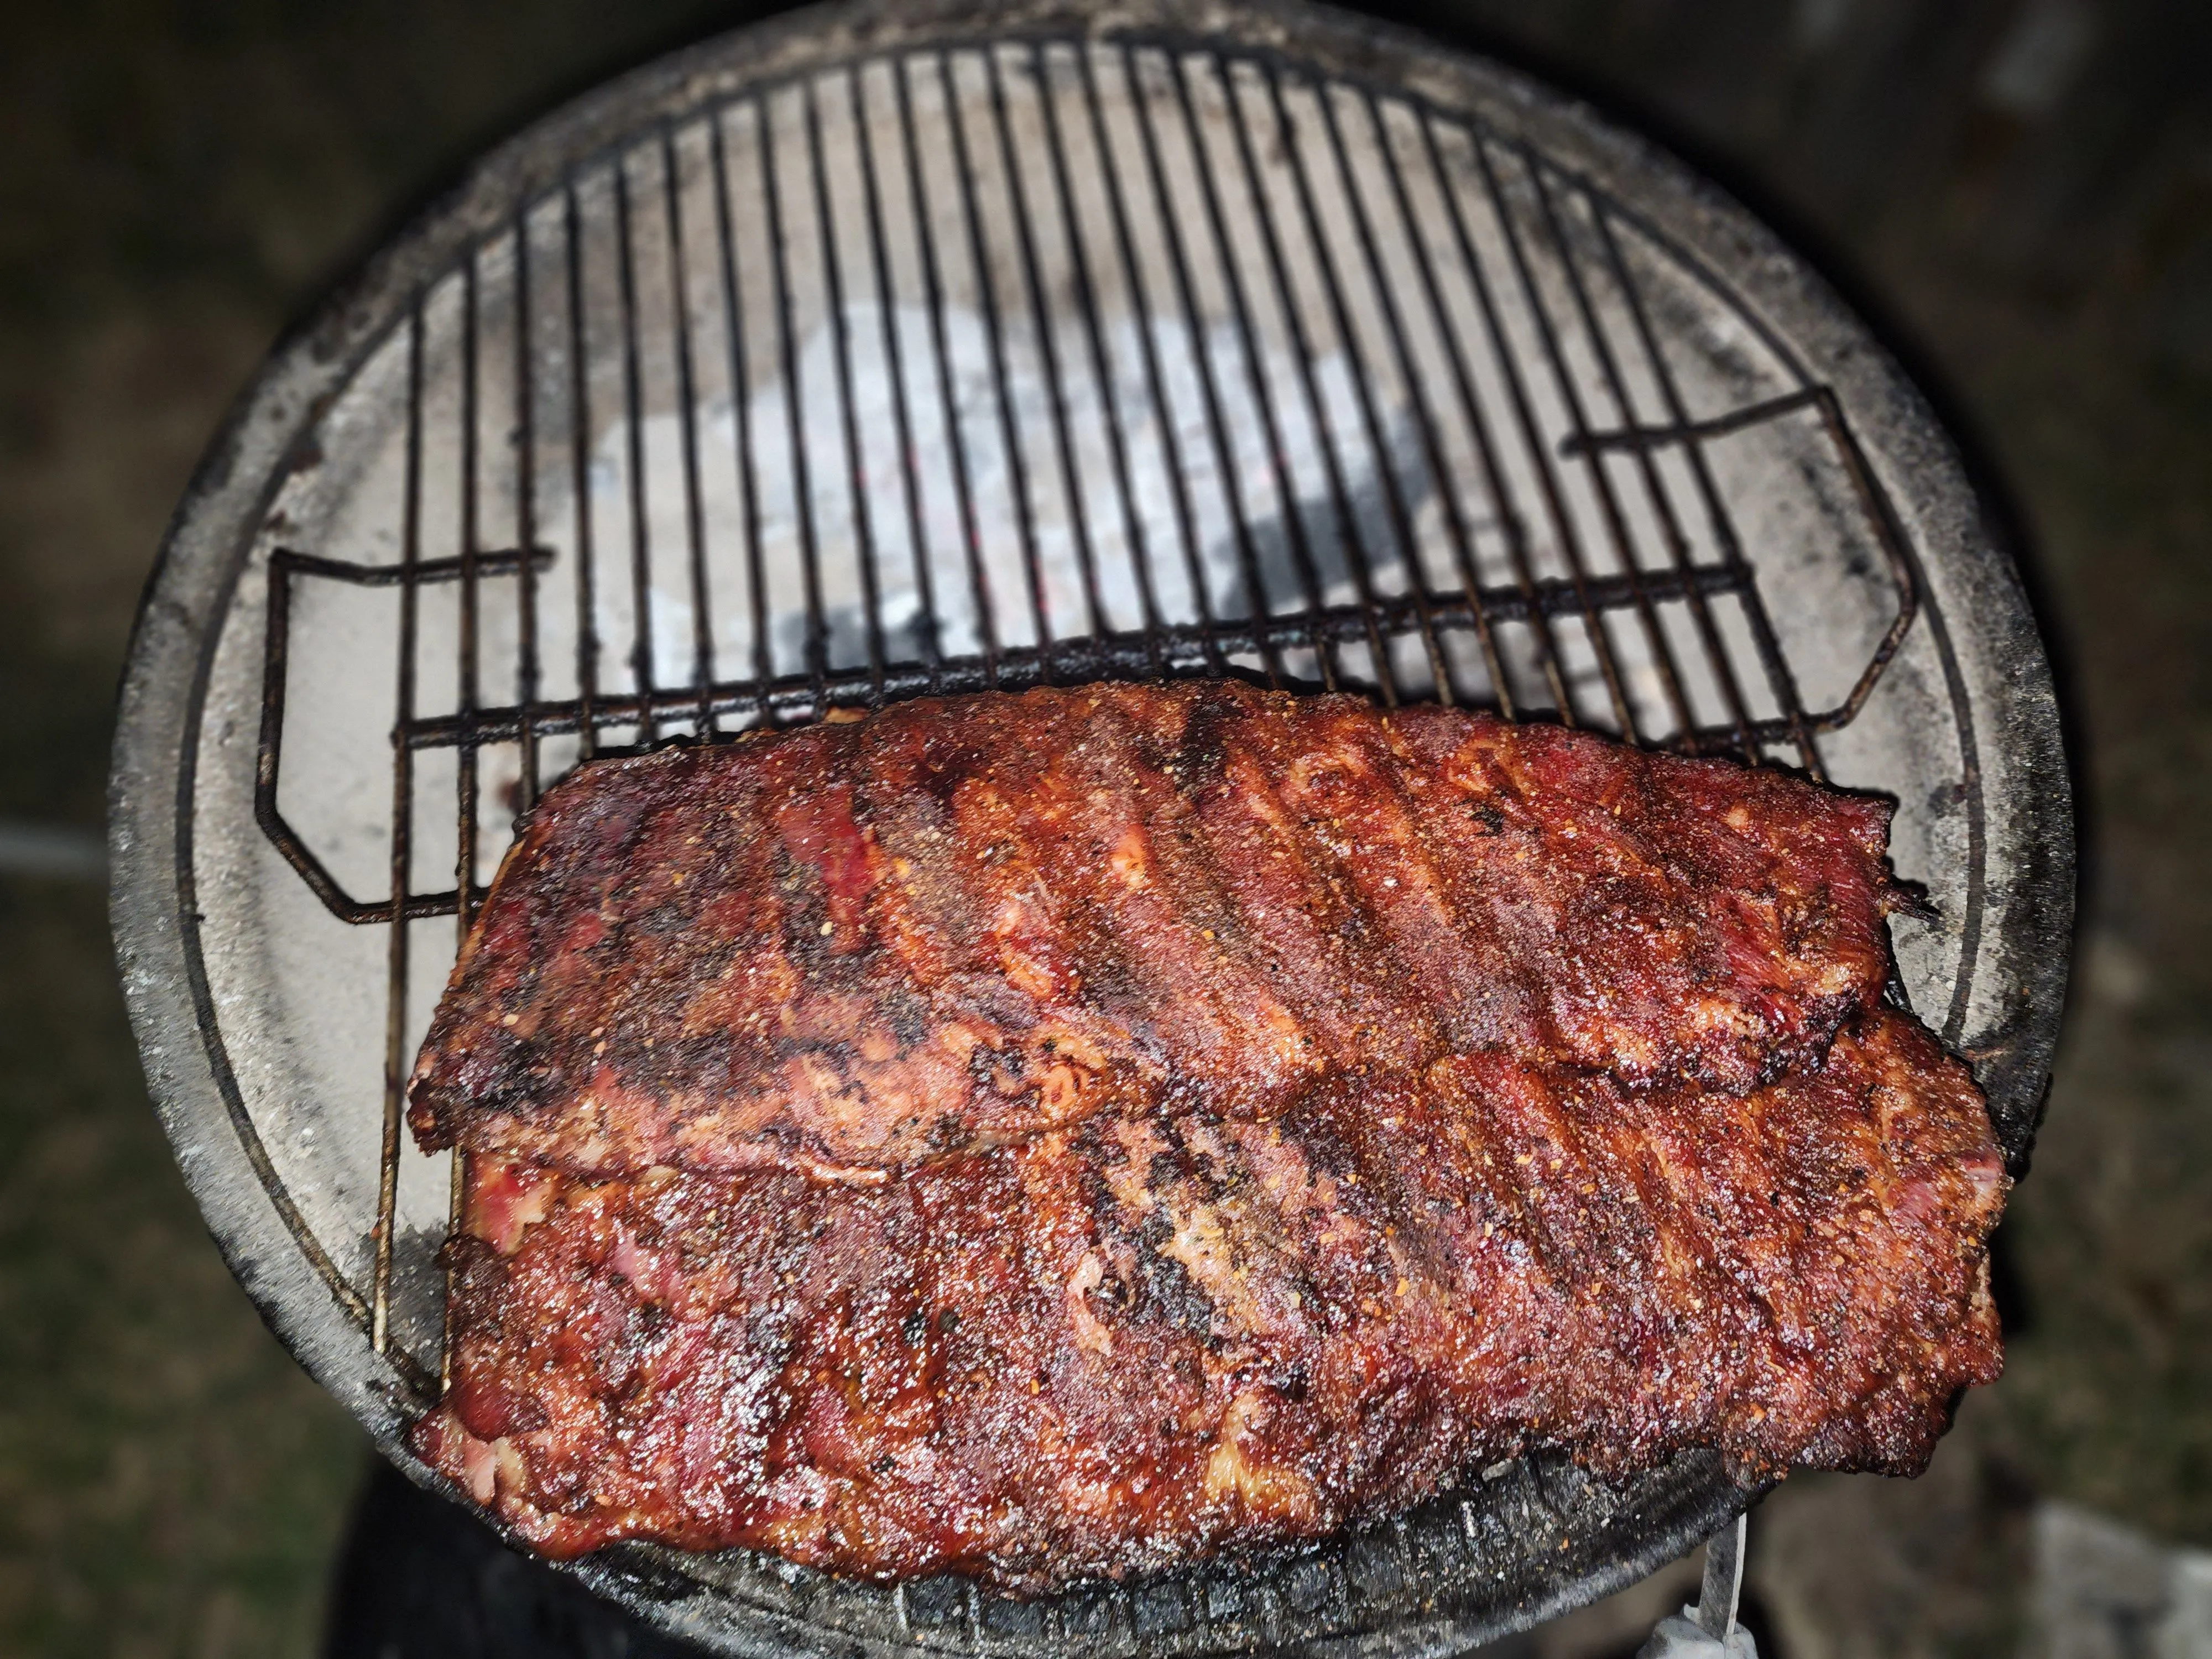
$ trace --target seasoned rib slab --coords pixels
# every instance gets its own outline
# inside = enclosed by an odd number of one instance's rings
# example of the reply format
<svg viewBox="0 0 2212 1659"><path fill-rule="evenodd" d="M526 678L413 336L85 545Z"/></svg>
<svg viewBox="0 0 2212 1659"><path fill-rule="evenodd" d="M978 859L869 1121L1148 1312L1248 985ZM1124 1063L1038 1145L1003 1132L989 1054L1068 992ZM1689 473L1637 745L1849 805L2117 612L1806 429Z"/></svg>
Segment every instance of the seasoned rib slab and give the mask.
<svg viewBox="0 0 2212 1659"><path fill-rule="evenodd" d="M1684 1078L1741 1091L1822 1050L1840 1023L1875 999L1887 970L1887 806L1759 770L1638 753L1589 737L1436 708L1383 712L1351 697L1302 699L1213 683L1056 690L906 702L861 720L586 766L546 795L511 851L439 1010L410 1086L410 1121L421 1139L607 1177L669 1164L703 1172L771 1165L859 1177L1107 1115L1208 1113L1261 1121L1355 1074L1419 1078L1442 1059L1489 1050L1645 1084Z"/></svg>
<svg viewBox="0 0 2212 1659"><path fill-rule="evenodd" d="M416 1437L422 1454L551 1554L639 1535L694 1548L747 1544L838 1571L890 1577L960 1569L1018 1589L1154 1567L1219 1545L1303 1539L1417 1501L1462 1469L1540 1443L1571 1447L1599 1471L1632 1470L1687 1446L1718 1446L1738 1468L1918 1468L1957 1389L1999 1370L1984 1249L2005 1185L1984 1106L1967 1073L1906 1016L1877 1008L1842 1033L1823 1060L1742 1097L1686 1081L1632 1089L1606 1076L1486 1053L1440 1057L1418 1073L1334 1076L1265 1123L1196 1110L1096 1117L1007 1147L955 1153L869 1188L777 1170L720 1175L662 1166L602 1182L518 1160L475 1159L456 1278L453 1388Z"/></svg>

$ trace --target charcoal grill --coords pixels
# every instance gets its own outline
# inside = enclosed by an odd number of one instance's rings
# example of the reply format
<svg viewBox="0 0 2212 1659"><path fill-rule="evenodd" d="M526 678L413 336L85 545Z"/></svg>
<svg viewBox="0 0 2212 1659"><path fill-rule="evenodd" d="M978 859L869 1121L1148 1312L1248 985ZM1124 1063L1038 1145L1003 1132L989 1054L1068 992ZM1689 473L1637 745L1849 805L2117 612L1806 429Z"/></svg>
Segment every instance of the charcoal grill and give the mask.
<svg viewBox="0 0 2212 1659"><path fill-rule="evenodd" d="M1951 445L1899 369L1802 261L1717 191L1589 110L1496 64L1333 12L1283 3L930 2L831 6L722 37L611 85L496 151L273 356L186 496L147 597L125 687L112 793L115 927L139 1042L179 1159L233 1267L288 1346L418 1480L401 1435L440 1387L444 1238L456 1176L401 1135L401 1085L453 956L520 811L580 758L936 692L1109 678L1237 674L1283 686L1482 704L1686 751L1765 760L1899 797L1894 858L1930 908L1896 924L1899 994L1976 1064L2014 1168L2024 1164L2046 1073L2071 917L2070 811L2049 677L2027 605ZM949 1578L884 1589L758 1558L619 1547L573 1569L601 1591L729 1652L1457 1650L1607 1593L1691 1548L1758 1496L1698 1455L1616 1486L1542 1456L1481 1470L1411 1516L1297 1550L1019 1603Z"/></svg>

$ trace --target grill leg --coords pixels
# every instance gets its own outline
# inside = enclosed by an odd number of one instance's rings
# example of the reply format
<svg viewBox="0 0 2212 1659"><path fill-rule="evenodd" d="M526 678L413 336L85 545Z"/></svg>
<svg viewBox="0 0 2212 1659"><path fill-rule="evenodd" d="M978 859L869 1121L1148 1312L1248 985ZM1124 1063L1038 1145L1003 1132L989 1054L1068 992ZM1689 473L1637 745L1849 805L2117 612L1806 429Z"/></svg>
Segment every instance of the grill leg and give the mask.
<svg viewBox="0 0 2212 1659"><path fill-rule="evenodd" d="M1741 1516L1708 1542L1699 1602L1660 1621L1638 1655L1638 1659L1758 1659L1752 1633L1738 1626L1736 1617L1741 1585L1747 1517Z"/></svg>
<svg viewBox="0 0 2212 1659"><path fill-rule="evenodd" d="M1726 1646L1735 1632L1747 1530L1747 1516L1740 1516L1733 1524L1709 1540L1695 1621L1712 1639Z"/></svg>

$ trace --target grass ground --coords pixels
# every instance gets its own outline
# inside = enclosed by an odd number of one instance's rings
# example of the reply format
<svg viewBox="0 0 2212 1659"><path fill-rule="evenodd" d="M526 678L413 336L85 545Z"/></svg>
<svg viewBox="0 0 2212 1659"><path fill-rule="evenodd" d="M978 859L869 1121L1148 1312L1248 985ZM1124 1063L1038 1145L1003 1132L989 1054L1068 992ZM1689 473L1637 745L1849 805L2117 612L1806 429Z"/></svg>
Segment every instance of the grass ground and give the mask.
<svg viewBox="0 0 2212 1659"><path fill-rule="evenodd" d="M1844 252L1917 338L2021 500L2075 726L2088 830L2083 968L2036 1169L2007 1225L2023 1310L2008 1380L1973 1402L1925 1482L1793 1482L1759 1519L1753 1573L1789 1659L2008 1652L2018 1633L2026 1502L2058 1493L2198 1543L2212 1542L2212 140L2187 112L2146 161L2171 199L2131 241L2085 263L1987 256L1972 165L1909 168L1853 196L1820 150L1765 145L1759 112L1731 114L1673 58L1590 21L1633 14L1731 27L1727 6L1573 4L1537 11L1466 1L1504 32L1610 77L1750 171ZM97 825L110 704L136 594L193 457L270 339L391 216L473 148L578 82L730 12L689 0L599 7L580 0L380 0L342 9L284 0L91 0L73 8L0 7L0 816ZM148 1109L114 984L97 892L0 876L0 1653L254 1656L312 1651L331 1558L366 1455L358 1435L264 1333L206 1239ZM1553 1658L1628 1641L1644 1611L1559 1647ZM1836 1L1797 7L1807 17L1882 13Z"/></svg>
<svg viewBox="0 0 2212 1659"><path fill-rule="evenodd" d="M108 963L98 947L105 906L95 890L15 883L0 893L0 1650L24 1656L255 1655L312 1651L324 1576L364 1458L362 1436L264 1332L212 1249L146 1103Z"/></svg>

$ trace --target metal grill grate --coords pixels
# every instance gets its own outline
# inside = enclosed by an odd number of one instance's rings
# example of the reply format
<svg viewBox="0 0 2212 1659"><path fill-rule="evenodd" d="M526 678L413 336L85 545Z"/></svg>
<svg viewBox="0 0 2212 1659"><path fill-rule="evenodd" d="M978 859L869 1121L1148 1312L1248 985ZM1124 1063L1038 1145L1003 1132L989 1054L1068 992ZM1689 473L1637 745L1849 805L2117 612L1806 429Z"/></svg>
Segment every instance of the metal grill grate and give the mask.
<svg viewBox="0 0 2212 1659"><path fill-rule="evenodd" d="M2009 1152L2024 1151L2058 995L2065 805L2034 770L2056 741L2032 629L1939 433L1865 334L1741 213L1577 108L1491 67L1275 0L1220 0L1202 37L1141 0L1069 24L1058 0L863 0L712 43L562 113L493 159L278 358L179 519L135 652L118 747L118 915L134 1017L185 1171L234 1262L287 1341L403 1463L404 1424L438 1390L453 1161L421 1156L401 1133L402 1085L443 980L521 811L581 758L670 740L711 740L915 695L1115 678L1237 674L1291 689L1485 705L1686 751L1771 760L1899 796L1894 856L1942 915L1897 924L1901 987L1983 1070ZM702 1558L625 1546L583 1565L594 1585L733 1650L1215 1652L1375 1636L1402 1652L1455 1650L1624 1583L1704 1536L1750 1497L1697 1455L1613 1487L1547 1457L1492 1469L1407 1516L1289 1556L1212 1563L1135 1585L1019 1604L949 1580L879 1590L738 1553Z"/></svg>
<svg viewBox="0 0 2212 1659"><path fill-rule="evenodd" d="M1760 356L1747 321L1738 395L1692 416L1638 270L1681 263L1654 228L1527 145L1424 106L1254 55L1037 40L865 60L713 107L582 167L416 295L405 322L361 379L402 378L395 562L364 563L283 550L271 559L257 817L332 912L361 925L457 914L465 932L514 818L574 758L915 695L1098 678L1240 672L1275 685L1491 705L1688 750L1780 758L1820 775L1817 736L1851 720L1911 624L1917 600L1894 520L1833 396ZM332 581L379 591L397 611L389 898L354 898L286 817L283 758L296 592ZM1893 585L1893 614L1833 705L1806 708L1712 452L1762 427L1796 422L1817 434ZM387 1351L412 947L392 927L376 1252L363 1303L379 1352ZM429 750L453 758L451 858L416 833Z"/></svg>

